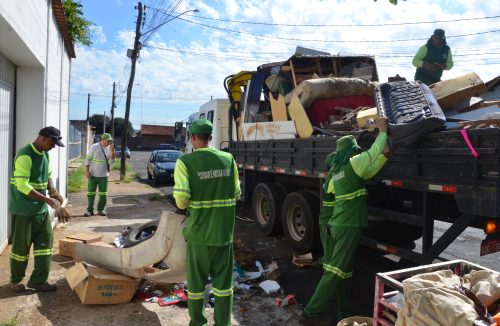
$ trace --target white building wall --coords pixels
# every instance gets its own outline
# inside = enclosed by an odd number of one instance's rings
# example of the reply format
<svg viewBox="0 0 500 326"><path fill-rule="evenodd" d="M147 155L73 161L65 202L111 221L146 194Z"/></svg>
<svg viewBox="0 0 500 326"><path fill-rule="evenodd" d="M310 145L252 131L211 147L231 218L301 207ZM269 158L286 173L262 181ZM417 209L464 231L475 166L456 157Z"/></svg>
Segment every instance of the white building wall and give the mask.
<svg viewBox="0 0 500 326"><path fill-rule="evenodd" d="M49 125L55 126L62 132L63 142L67 143L69 106L69 88L71 65L71 61L56 19L53 13L51 0L22 1L8 1L0 0L0 52L16 66L16 82L15 89L16 97L14 106L15 114L15 123L13 135L14 145L10 158L20 148L36 138L40 129ZM53 172L52 176L55 184L63 196L67 196L67 149L57 147L49 152ZM0 198L0 205L7 205L8 198ZM3 190L8 189L9 184L0 184ZM0 223L8 217L0 215Z"/></svg>
<svg viewBox="0 0 500 326"><path fill-rule="evenodd" d="M10 26L10 32L9 43L3 43L4 39L0 37L1 42L0 48L5 56L6 56L17 65L34 66L41 66L45 64L46 55L47 21L50 1L39 0L35 1L26 1L0 1L0 15Z"/></svg>

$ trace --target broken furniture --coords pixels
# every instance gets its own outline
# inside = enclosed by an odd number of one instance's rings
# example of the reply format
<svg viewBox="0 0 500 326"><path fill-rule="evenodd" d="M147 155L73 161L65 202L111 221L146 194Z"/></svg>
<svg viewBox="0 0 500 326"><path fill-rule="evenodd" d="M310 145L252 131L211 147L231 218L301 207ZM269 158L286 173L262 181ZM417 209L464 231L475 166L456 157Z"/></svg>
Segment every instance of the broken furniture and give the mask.
<svg viewBox="0 0 500 326"><path fill-rule="evenodd" d="M388 118L389 139L391 147L400 144L410 144L415 142L425 135L430 132L444 127L446 120L444 115L427 86L419 81L398 81L400 82L382 83L376 90L377 107L380 115Z"/></svg>
<svg viewBox="0 0 500 326"><path fill-rule="evenodd" d="M112 248L88 245L80 243L75 243L75 255L78 260L113 271L135 278L140 278L160 282L171 283L182 282L186 280L186 242L182 233L184 225L185 216L168 211L163 212L157 229L154 235L150 238L132 247L126 248ZM169 268L165 270L154 270L152 273L149 268L145 271L145 267L149 266L162 261L162 265L167 265Z"/></svg>

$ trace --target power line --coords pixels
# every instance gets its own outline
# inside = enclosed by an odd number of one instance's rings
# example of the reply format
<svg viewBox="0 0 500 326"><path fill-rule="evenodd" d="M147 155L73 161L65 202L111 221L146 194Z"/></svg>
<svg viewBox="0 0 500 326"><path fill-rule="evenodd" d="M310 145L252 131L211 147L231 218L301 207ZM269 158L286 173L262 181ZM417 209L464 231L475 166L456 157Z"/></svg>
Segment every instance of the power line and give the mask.
<svg viewBox="0 0 500 326"><path fill-rule="evenodd" d="M179 19L191 23L195 25L199 25L204 27L224 31L230 33L234 33L244 35L249 35L261 39L273 39L291 41L305 42L328 43L393 43L405 42L414 41L427 41L429 37L423 38L402 39L390 40L332 40L310 39L303 39L282 37L265 35L236 30L200 23L183 18L177 18ZM480 35L500 32L500 28L499 30L494 30L474 33L462 34L457 35L447 36L447 39L454 38L469 36Z"/></svg>
<svg viewBox="0 0 500 326"><path fill-rule="evenodd" d="M221 19L202 16L192 15L195 18L214 21L226 22L233 23L254 25L273 26L296 27L371 27L394 26L412 25L429 24L437 24L468 21L483 20L495 19L500 18L500 16L477 17L473 18L466 18L445 20L427 21L414 22L394 23L368 24L296 24L276 23L258 22L237 20ZM159 10L161 9L151 8L150 9Z"/></svg>

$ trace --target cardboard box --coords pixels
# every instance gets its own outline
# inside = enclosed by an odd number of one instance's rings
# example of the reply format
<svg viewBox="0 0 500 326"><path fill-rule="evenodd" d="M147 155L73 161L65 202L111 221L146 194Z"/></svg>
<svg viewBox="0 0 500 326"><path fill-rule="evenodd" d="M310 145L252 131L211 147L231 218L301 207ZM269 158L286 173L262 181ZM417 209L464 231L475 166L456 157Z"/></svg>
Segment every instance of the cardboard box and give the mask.
<svg viewBox="0 0 500 326"><path fill-rule="evenodd" d="M67 281L72 290L77 294L83 304L117 304L126 303L131 300L139 286L139 280L134 279L124 275L115 272L89 265L85 265L82 263L77 263L72 268L67 271L66 276Z"/></svg>
<svg viewBox="0 0 500 326"><path fill-rule="evenodd" d="M69 257L74 257L74 247L76 242L88 244L98 242L102 240L100 235L93 233L80 233L72 235L66 237L66 238L59 240L59 255Z"/></svg>
<svg viewBox="0 0 500 326"><path fill-rule="evenodd" d="M115 247L111 244L103 241L96 241L98 242L93 242L89 244L92 245L97 246L108 247Z"/></svg>

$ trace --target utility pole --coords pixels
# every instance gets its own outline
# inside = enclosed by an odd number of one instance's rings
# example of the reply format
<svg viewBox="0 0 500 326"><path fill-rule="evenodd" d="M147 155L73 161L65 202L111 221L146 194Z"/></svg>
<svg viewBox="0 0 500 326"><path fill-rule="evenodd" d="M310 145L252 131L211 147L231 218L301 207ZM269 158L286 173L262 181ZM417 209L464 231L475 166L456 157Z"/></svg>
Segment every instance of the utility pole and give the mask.
<svg viewBox="0 0 500 326"><path fill-rule="evenodd" d="M87 106L86 126L86 133L85 148L83 149L83 153L87 154L87 151L90 146L90 139L91 129L89 123L90 104L90 93L88 93Z"/></svg>
<svg viewBox="0 0 500 326"><path fill-rule="evenodd" d="M106 111L104 111L103 116L103 135L106 131Z"/></svg>
<svg viewBox="0 0 500 326"><path fill-rule="evenodd" d="M87 108L87 114L86 119L87 123L89 123L89 119L90 105L90 95L92 94L88 93Z"/></svg>
<svg viewBox="0 0 500 326"><path fill-rule="evenodd" d="M111 109L111 133L113 140L115 137L115 123L114 118L115 100L115 90L116 84L114 81L113 86L112 100Z"/></svg>
<svg viewBox="0 0 500 326"><path fill-rule="evenodd" d="M126 168L125 161L125 154L127 146L128 130L130 110L132 90L135 76L136 63L140 48L141 27L142 23L143 14L142 9L143 11L142 3L138 1L138 7L137 5L138 12L135 35L134 46L131 56L131 69L129 82L127 88L127 93L125 114L122 139L121 144L122 151L121 152L120 177L122 181L125 177Z"/></svg>

